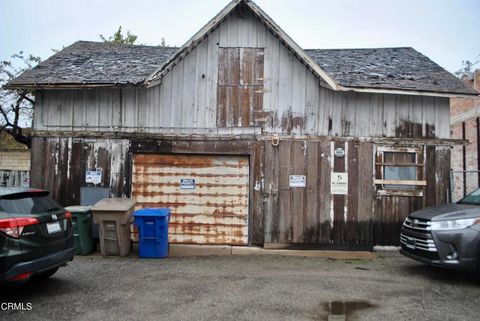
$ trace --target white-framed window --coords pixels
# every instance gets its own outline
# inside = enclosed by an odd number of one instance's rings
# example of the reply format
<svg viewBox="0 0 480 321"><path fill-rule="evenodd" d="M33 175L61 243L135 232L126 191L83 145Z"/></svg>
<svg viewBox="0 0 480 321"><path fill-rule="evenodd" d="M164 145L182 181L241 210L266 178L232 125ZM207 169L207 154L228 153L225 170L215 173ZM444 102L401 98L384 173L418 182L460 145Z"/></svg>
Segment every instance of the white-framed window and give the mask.
<svg viewBox="0 0 480 321"><path fill-rule="evenodd" d="M375 178L374 183L376 186L377 194L385 195L422 196L426 181L424 177L424 149L420 147L379 146L376 147L375 167Z"/></svg>

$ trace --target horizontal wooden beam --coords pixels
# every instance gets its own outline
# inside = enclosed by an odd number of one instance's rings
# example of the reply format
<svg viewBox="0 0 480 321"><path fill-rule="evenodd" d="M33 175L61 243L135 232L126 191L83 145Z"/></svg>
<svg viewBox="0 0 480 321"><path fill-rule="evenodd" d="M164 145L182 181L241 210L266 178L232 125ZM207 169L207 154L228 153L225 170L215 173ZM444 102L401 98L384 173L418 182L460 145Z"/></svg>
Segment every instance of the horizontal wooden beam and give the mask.
<svg viewBox="0 0 480 321"><path fill-rule="evenodd" d="M376 150L378 151L376 152L399 152L416 153L423 152L423 148L415 147L395 146L377 146Z"/></svg>
<svg viewBox="0 0 480 321"><path fill-rule="evenodd" d="M18 89L24 89L33 91L37 90L48 89L52 90L55 89L81 89L104 88L124 88L128 87L129 88L142 87L138 84L130 84L108 83L54 83L50 84L31 84L5 85L1 88L13 90Z"/></svg>
<svg viewBox="0 0 480 321"><path fill-rule="evenodd" d="M192 140L231 140L254 139L260 141L272 141L273 134L262 134L262 128L256 127L252 128L252 132L246 133L228 133L228 130L236 130L233 128L207 128L205 133L197 133L193 134L183 133L175 133L175 129L182 130L188 130L188 128L170 128L171 131L166 133L155 133L124 131L112 131L111 129L107 131L83 130L68 130L67 128L73 126L64 126L65 129L59 129L52 126L52 130L34 131L31 135L35 137L59 137L90 138L135 139L142 138ZM396 138L354 137L322 136L298 135L280 135L280 141L317 141L324 142L347 141L369 142L388 145L398 151L406 145L452 146L457 145L469 145L468 141L451 139L410 139L404 138L400 139ZM378 146L377 148L384 148L387 146ZM203 129L190 129L193 131ZM86 126L77 126L83 128Z"/></svg>
<svg viewBox="0 0 480 321"><path fill-rule="evenodd" d="M101 132L79 131L34 131L32 134L33 137L58 138L76 138L99 139L125 139L136 140L140 139L169 140L202 141L214 140L217 141L228 141L251 140L256 140L256 134L172 134L150 133L126 132Z"/></svg>
<svg viewBox="0 0 480 321"><path fill-rule="evenodd" d="M401 89L388 89L378 88L362 87L364 88L356 87L352 87L338 86L337 89L339 91L350 91L362 93L392 94L393 95L402 95L425 96L438 97L453 98L451 97L458 98L472 98L479 97L479 95L474 93L470 94L464 93L437 92L431 91L424 91Z"/></svg>
<svg viewBox="0 0 480 321"><path fill-rule="evenodd" d="M414 166L417 167L421 167L425 166L423 164L407 163L383 163L377 162L379 163L375 163L375 165L384 166L388 166L403 167L401 166L408 167Z"/></svg>
<svg viewBox="0 0 480 321"><path fill-rule="evenodd" d="M377 149L393 151L401 151L411 149L420 152L421 150L417 145L442 146L469 145L469 141L465 140L455 139L419 138L408 138L386 137L364 137L342 136L334 136L298 135L286 135L278 134L280 141L285 140L309 141L332 142L338 141L341 142L347 141L370 142L378 144L383 144L386 146L378 146ZM270 140L274 137L273 133L269 132L268 133L264 127L262 135L257 138L260 140ZM406 147L408 146L416 146L414 147Z"/></svg>
<svg viewBox="0 0 480 321"><path fill-rule="evenodd" d="M423 191L421 190L403 190L383 189L379 189L381 190L377 190L376 194L379 196L397 196L416 197L422 197L423 195Z"/></svg>
<svg viewBox="0 0 480 321"><path fill-rule="evenodd" d="M426 186L427 184L427 182L426 181L414 180L391 180L375 179L374 182L374 184L379 185L409 185L422 186Z"/></svg>

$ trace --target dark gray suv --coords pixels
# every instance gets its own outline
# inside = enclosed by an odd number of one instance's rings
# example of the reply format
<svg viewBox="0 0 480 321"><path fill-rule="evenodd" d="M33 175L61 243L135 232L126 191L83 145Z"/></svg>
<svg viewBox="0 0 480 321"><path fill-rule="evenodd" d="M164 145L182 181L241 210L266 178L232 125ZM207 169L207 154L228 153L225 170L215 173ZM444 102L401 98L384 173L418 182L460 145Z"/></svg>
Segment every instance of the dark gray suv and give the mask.
<svg viewBox="0 0 480 321"><path fill-rule="evenodd" d="M415 260L435 266L456 268L480 272L480 188L456 203L452 204L446 204L417 211L410 214L405 220L402 227L400 238L401 246L400 253Z"/></svg>
<svg viewBox="0 0 480 321"><path fill-rule="evenodd" d="M24 282L30 279L49 277L56 272L58 268L74 258L74 246L71 214L49 197L47 191L25 188L12 188L0 187L0 284L14 282Z"/></svg>

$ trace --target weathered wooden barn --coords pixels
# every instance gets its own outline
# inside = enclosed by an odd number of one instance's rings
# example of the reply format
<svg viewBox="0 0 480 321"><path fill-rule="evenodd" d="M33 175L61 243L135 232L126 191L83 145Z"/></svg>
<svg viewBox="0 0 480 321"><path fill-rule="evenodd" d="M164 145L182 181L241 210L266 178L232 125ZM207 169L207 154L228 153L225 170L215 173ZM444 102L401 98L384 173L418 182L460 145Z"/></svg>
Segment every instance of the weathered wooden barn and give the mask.
<svg viewBox="0 0 480 321"><path fill-rule="evenodd" d="M36 98L32 152L32 185L49 189L57 200L65 206L79 203L80 187L94 184L110 188L112 197L136 197L138 206L171 207L173 212L169 230L171 243L257 245L268 247L369 247L375 244L398 244L400 224L408 213L421 207L445 202L447 193L450 150L455 141L449 139L449 97L475 94L452 75L412 48L353 49L345 50L303 50L251 0L234 0L180 48L124 45L78 41L9 83L8 88L35 90Z"/></svg>

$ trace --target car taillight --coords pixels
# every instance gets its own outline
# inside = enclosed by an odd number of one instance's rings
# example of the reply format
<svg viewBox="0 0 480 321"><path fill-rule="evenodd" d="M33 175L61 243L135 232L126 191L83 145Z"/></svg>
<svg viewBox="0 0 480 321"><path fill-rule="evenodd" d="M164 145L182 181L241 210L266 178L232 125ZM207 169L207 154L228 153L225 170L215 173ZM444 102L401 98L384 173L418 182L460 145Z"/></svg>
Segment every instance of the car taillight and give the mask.
<svg viewBox="0 0 480 321"><path fill-rule="evenodd" d="M67 219L71 219L72 217L72 213L68 211L66 211L65 214L65 218Z"/></svg>
<svg viewBox="0 0 480 321"><path fill-rule="evenodd" d="M22 217L18 218L0 219L0 231L11 237L16 238L20 237L25 227L31 225L37 224L40 222L36 218L28 217Z"/></svg>
<svg viewBox="0 0 480 321"><path fill-rule="evenodd" d="M27 272L25 273L24 273L14 276L10 278L10 281L19 281L27 279L32 275L32 272Z"/></svg>

